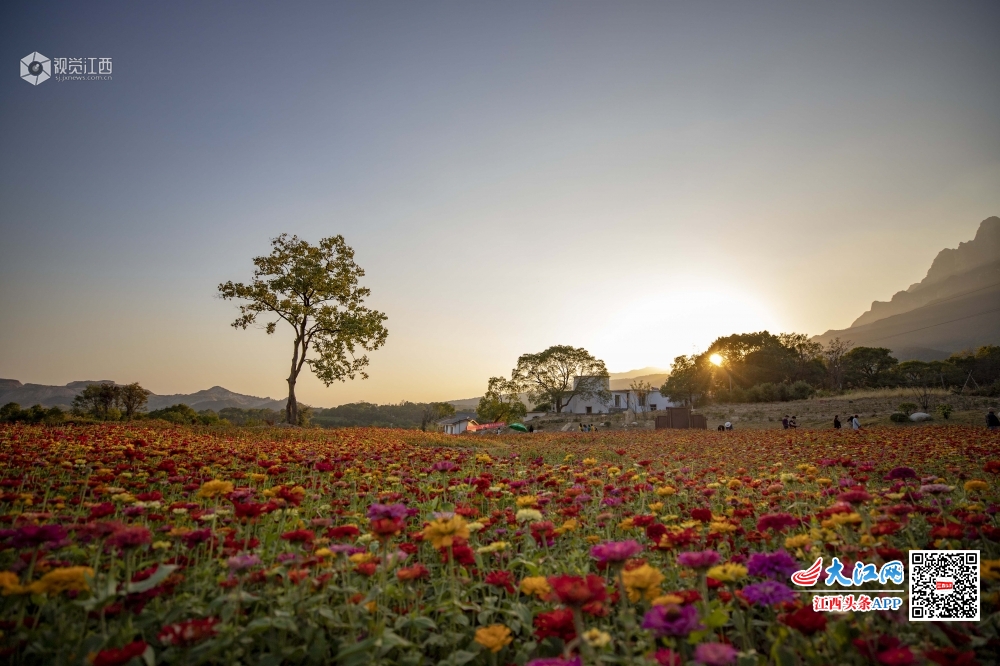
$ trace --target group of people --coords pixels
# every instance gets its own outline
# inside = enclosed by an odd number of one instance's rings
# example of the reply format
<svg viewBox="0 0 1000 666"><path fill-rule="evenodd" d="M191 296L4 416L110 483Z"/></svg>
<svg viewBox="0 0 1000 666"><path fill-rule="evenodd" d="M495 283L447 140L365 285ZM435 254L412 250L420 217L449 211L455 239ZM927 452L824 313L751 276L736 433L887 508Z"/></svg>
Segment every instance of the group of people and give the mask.
<svg viewBox="0 0 1000 666"><path fill-rule="evenodd" d="M848 424L852 430L860 430L861 427L858 414L848 415ZM833 423L833 427L836 429L842 428L842 424L839 418L839 415L835 415Z"/></svg>
<svg viewBox="0 0 1000 666"><path fill-rule="evenodd" d="M596 424L585 424L581 423L579 427L580 432L597 432L598 428Z"/></svg>
<svg viewBox="0 0 1000 666"><path fill-rule="evenodd" d="M783 429L795 428L799 427L797 421L797 416L792 416L790 419L787 414L783 416L781 423L782 422Z"/></svg>

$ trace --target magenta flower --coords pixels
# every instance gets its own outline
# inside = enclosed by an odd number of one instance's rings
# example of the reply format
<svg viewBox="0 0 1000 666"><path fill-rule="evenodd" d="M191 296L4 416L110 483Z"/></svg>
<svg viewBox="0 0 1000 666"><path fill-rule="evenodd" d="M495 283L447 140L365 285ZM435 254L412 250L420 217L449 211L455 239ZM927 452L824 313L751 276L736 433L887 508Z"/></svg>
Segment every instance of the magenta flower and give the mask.
<svg viewBox="0 0 1000 666"><path fill-rule="evenodd" d="M706 550L702 551L681 552L677 557L677 562L682 566L697 569L707 569L717 564L721 559L720 554L713 550Z"/></svg>
<svg viewBox="0 0 1000 666"><path fill-rule="evenodd" d="M786 579L800 568L797 561L783 549L770 554L764 553L753 553L747 562L747 570L751 576L775 579Z"/></svg>
<svg viewBox="0 0 1000 666"><path fill-rule="evenodd" d="M899 480L913 478L917 478L916 471L909 467L895 467L884 477L884 480Z"/></svg>
<svg viewBox="0 0 1000 666"><path fill-rule="evenodd" d="M863 490L851 490L840 493L837 497L838 501L845 502L852 504L860 504L868 501L872 499L872 496L867 492Z"/></svg>
<svg viewBox="0 0 1000 666"><path fill-rule="evenodd" d="M596 545L590 550L590 555L601 564L620 563L634 556L644 549L636 540L625 540L627 541L616 542L612 541Z"/></svg>
<svg viewBox="0 0 1000 666"><path fill-rule="evenodd" d="M642 628L650 630L658 637L683 637L694 631L702 628L696 608L690 605L680 606L672 604L655 606L646 613L643 619Z"/></svg>
<svg viewBox="0 0 1000 666"><path fill-rule="evenodd" d="M403 503L397 503L389 505L374 503L367 509L367 517L372 520L387 519L394 520L405 519L408 514L408 509Z"/></svg>
<svg viewBox="0 0 1000 666"><path fill-rule="evenodd" d="M700 663L706 666L727 666L735 661L738 651L728 644L720 643L703 643L698 645L695 651L695 660Z"/></svg>
<svg viewBox="0 0 1000 666"><path fill-rule="evenodd" d="M228 568L232 571L240 571L261 564L261 560L257 555L251 554L240 554L231 557L227 560Z"/></svg>
<svg viewBox="0 0 1000 666"><path fill-rule="evenodd" d="M796 596L795 592L782 583L772 580L768 580L743 587L742 591L745 598L752 603L760 605L765 605L769 606L776 605L782 602L790 602L795 600Z"/></svg>
<svg viewBox="0 0 1000 666"><path fill-rule="evenodd" d="M66 531L61 525L27 525L16 530L12 536L10 544L13 548L18 549L33 547L37 547L47 543L60 541L66 537Z"/></svg>
<svg viewBox="0 0 1000 666"><path fill-rule="evenodd" d="M787 513L777 513L775 514L768 514L761 517L757 523L757 529L761 531L772 529L780 532L789 527L796 526L800 523L799 519Z"/></svg>

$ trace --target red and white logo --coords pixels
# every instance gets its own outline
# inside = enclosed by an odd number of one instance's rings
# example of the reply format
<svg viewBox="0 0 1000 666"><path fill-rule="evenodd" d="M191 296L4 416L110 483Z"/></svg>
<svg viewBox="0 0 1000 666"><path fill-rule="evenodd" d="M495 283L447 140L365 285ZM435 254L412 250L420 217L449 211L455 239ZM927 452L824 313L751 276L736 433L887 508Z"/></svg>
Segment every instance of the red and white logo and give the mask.
<svg viewBox="0 0 1000 666"><path fill-rule="evenodd" d="M954 593L954 578L950 577L940 577L935 579L935 594L943 595Z"/></svg>

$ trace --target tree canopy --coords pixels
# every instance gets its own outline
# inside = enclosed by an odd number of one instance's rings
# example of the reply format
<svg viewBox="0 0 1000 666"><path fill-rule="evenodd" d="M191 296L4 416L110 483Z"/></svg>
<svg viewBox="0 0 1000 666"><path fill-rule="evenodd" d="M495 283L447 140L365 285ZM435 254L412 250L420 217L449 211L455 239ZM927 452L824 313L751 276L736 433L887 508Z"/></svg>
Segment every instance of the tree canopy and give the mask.
<svg viewBox="0 0 1000 666"><path fill-rule="evenodd" d="M354 252L340 235L324 238L315 246L297 237L283 234L271 240L272 254L253 258L255 270L250 284L229 281L218 285L221 298L241 300L240 315L231 326L244 329L258 321L258 317L274 317L263 325L268 334L274 334L281 320L293 329L293 352L288 379L288 400L286 404L286 423L299 423L295 388L299 374L306 364L325 385L359 376L367 379L368 356L362 353L376 350L385 343L388 333L384 325L386 314L365 307L364 302L371 290L358 285L365 272L354 262Z"/></svg>
<svg viewBox="0 0 1000 666"><path fill-rule="evenodd" d="M518 383L503 377L491 377L488 381L488 387L486 393L480 400L477 407L477 417L485 422L491 423L496 422L512 423L523 419L527 412L526 405L520 400Z"/></svg>
<svg viewBox="0 0 1000 666"><path fill-rule="evenodd" d="M512 374L512 381L528 393L529 399L536 403L549 402L557 413L575 396L585 399L596 397L603 400L610 399L609 375L604 362L596 358L585 349L562 345L556 345L536 354L525 354L520 357Z"/></svg>

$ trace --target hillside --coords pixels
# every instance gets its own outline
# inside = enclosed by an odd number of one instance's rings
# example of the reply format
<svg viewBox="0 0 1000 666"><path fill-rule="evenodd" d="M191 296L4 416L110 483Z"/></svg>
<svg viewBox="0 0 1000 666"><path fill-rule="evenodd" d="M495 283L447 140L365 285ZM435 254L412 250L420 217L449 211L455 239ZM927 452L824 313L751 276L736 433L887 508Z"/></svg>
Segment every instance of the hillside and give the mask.
<svg viewBox="0 0 1000 666"><path fill-rule="evenodd" d="M959 244L958 248L942 250L935 258L923 281L895 294L889 302L877 301L848 328L828 331L813 339L823 344L836 337L851 341L857 346L879 346L891 348L900 360L916 359L929 360L944 358L955 352L1000 342L1000 217L990 217L982 222L973 240Z"/></svg>
<svg viewBox="0 0 1000 666"><path fill-rule="evenodd" d="M153 410L181 403L186 404L197 411L208 409L217 411L226 407L251 408L284 409L285 401L239 394L219 386L189 394L149 395L148 409ZM23 407L39 404L45 407L59 406L66 409L71 405L74 397L90 384L97 383L113 383L112 380L87 380L70 382L64 386L54 386L35 384L22 384L19 380L0 379L0 405L12 402L18 403Z"/></svg>

